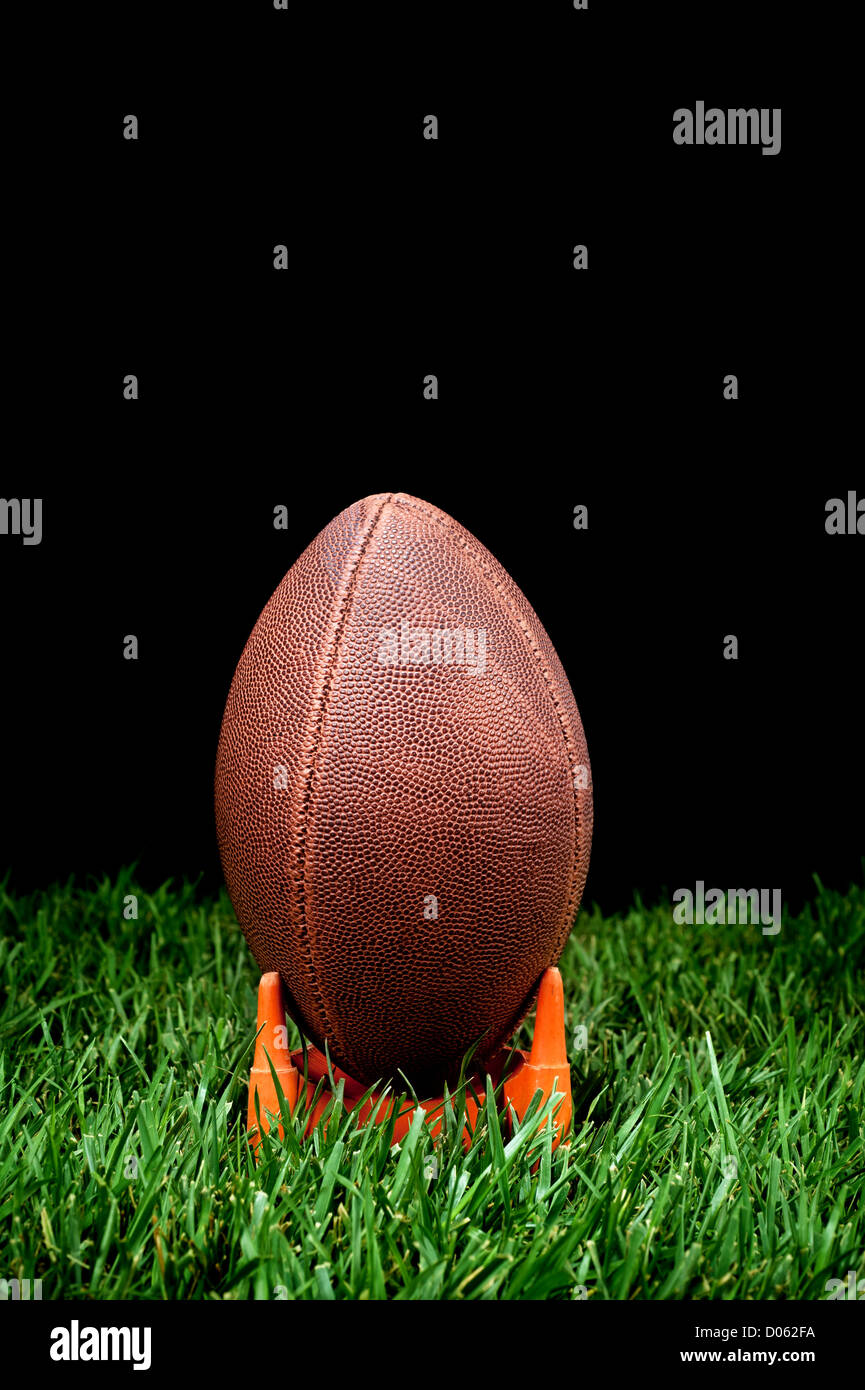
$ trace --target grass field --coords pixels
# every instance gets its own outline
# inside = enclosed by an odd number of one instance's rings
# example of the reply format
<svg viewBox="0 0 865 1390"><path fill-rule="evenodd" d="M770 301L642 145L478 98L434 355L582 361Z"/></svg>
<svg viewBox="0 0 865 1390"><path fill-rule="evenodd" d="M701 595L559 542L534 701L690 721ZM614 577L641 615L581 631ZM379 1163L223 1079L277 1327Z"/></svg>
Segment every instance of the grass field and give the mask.
<svg viewBox="0 0 865 1390"><path fill-rule="evenodd" d="M0 1279L42 1278L42 1298L558 1298L562 1299L825 1298L827 1279L863 1273L863 965L865 890L857 885L844 895L820 889L808 910L768 938L755 927L674 927L670 909L636 907L623 918L583 912L562 960L571 1038L583 1026L587 1045L572 1051L575 1123L572 1143L552 1154L537 1115L512 1137L490 1104L466 1154L455 1123L436 1149L419 1123L399 1148L390 1149L386 1129L360 1130L338 1109L310 1141L268 1138L256 1168L244 1136L246 1084L255 1029L257 971L227 902L202 902L190 885L145 893L129 875L83 889L72 885L17 899L0 886ZM124 920L124 899L138 893L138 920Z"/></svg>

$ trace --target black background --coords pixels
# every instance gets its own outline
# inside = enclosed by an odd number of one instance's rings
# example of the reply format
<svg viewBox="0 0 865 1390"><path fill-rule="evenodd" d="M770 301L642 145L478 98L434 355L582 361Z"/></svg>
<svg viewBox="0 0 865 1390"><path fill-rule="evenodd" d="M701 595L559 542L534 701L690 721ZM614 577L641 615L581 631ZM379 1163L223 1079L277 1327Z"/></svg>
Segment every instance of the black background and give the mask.
<svg viewBox="0 0 865 1390"><path fill-rule="evenodd" d="M342 508L372 491L406 490L448 511L489 547L522 588L556 645L580 706L593 765L597 822L587 896L609 911L682 885L779 887L794 907L813 891L812 873L840 889L862 874L860 659L865 538L825 535L825 500L865 485L842 423L855 382L839 325L852 258L838 108L791 57L786 13L714 6L700 30L686 10L599 6L578 14L563 0L538 14L485 7L474 24L443 6L391 19L275 13L268 3L199 17L200 33L133 5L116 18L111 62L92 61L69 89L60 140L54 114L33 109L40 207L21 209L20 264L34 303L9 378L24 440L3 469L3 496L44 497L43 544L0 536L5 661L2 854L19 889L138 862L144 883L201 872L206 889L221 883L212 816L212 773L221 714L234 666L261 607L304 546ZM783 108L782 151L673 145L672 112L696 104ZM274 244L288 244L291 269L272 270ZM125 374L139 375L140 400L121 399ZM139 635L140 660L122 660L125 634ZM589 272L572 269L574 244L588 245ZM422 399L423 375L438 375L440 400ZM739 661L722 660L725 634L739 636ZM125 114L139 116L139 141L121 138ZM427 113L440 117L439 141L421 138ZM738 375L740 400L723 400L725 374ZM589 531L572 529L575 505L589 507ZM289 530L273 530L273 507L289 507Z"/></svg>

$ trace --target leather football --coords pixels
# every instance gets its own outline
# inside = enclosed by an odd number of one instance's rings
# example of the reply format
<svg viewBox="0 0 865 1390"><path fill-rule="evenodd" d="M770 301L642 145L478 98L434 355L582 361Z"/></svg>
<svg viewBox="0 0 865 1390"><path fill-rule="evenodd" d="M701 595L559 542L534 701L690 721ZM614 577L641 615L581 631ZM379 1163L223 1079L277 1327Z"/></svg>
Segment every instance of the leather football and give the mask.
<svg viewBox="0 0 865 1390"><path fill-rule="evenodd" d="M580 902L588 866L592 826L591 773L581 719L560 661L530 604L489 551L446 513L409 495L388 493L367 497L344 510L308 545L265 606L245 646L230 688L219 740L215 781L216 823L223 869L233 906L260 970L280 972L290 1013L308 1037L356 1080L371 1082L404 1073L417 1085L436 1084L452 1073L472 1043L484 1059L511 1035L531 1005L542 972L560 957Z"/></svg>

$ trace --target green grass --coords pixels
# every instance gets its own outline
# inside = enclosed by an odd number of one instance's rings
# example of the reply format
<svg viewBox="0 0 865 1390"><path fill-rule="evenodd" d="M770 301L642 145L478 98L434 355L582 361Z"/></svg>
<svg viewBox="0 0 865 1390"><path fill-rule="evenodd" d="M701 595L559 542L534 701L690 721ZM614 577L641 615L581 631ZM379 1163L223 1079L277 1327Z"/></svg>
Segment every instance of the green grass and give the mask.
<svg viewBox="0 0 865 1390"><path fill-rule="evenodd" d="M244 1136L246 1085L255 1028L257 972L226 900L202 903L191 886L144 892L125 874L119 881L13 898L0 884L0 1278L42 1278L42 1298L824 1298L827 1279L863 1269L863 1142L862 979L865 891L856 885L845 895L820 889L814 903L773 938L754 928L675 927L669 908L636 907L623 918L583 912L562 961L571 1036L584 1025L588 1046L573 1053L575 1128L571 1145L552 1154L536 1114L512 1136L490 1104L466 1154L455 1121L435 1150L422 1123L392 1150L387 1127L358 1130L336 1101L329 1124L304 1143L294 1122L283 1141L269 1136L256 1168ZM124 896L138 891L139 920L124 920Z"/></svg>

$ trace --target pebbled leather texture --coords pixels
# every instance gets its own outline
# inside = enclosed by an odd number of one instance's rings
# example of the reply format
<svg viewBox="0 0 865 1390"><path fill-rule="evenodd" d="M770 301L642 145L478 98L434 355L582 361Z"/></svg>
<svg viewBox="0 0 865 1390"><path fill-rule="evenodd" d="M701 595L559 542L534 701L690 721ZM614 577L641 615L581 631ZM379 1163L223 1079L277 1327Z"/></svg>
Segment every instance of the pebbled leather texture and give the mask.
<svg viewBox="0 0 865 1390"><path fill-rule="evenodd" d="M560 956L579 905L588 867L592 827L592 788L574 786L578 767L590 767L580 716L559 659L530 604L492 555L456 521L430 504L400 493L366 497L336 516L292 566L261 614L241 656L228 697L218 747L215 786L217 835L229 895L260 970L280 972L294 1017L307 1036L356 1079L371 1082L403 1072L417 1085L440 1083L481 1034L480 1056L488 1056L514 1031L530 1004L542 972Z"/></svg>

